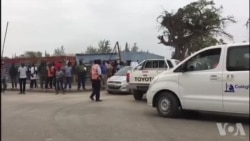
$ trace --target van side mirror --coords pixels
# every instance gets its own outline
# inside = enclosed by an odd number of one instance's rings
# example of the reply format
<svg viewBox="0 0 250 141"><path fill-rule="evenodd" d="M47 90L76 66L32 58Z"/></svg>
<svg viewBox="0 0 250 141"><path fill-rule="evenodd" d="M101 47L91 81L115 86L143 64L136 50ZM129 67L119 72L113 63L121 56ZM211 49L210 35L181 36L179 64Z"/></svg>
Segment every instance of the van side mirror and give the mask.
<svg viewBox="0 0 250 141"><path fill-rule="evenodd" d="M183 72L183 73L188 71L188 70L186 65L182 65L181 70L179 71Z"/></svg>
<svg viewBox="0 0 250 141"><path fill-rule="evenodd" d="M193 71L195 67L193 65L189 66L184 65L183 67L182 65L181 72L184 72Z"/></svg>
<svg viewBox="0 0 250 141"><path fill-rule="evenodd" d="M187 71L194 71L195 69L195 68L192 64L192 66L187 67Z"/></svg>
<svg viewBox="0 0 250 141"><path fill-rule="evenodd" d="M190 66L186 69L189 71L193 71L195 67L193 65L191 66Z"/></svg>

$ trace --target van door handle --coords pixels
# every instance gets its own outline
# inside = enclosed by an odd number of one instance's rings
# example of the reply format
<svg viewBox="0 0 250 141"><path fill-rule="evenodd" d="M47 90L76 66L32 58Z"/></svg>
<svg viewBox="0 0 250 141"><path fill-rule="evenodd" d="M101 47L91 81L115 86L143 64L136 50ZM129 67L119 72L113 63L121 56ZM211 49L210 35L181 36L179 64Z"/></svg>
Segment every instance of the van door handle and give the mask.
<svg viewBox="0 0 250 141"><path fill-rule="evenodd" d="M211 75L210 78L210 80L216 80L220 79L220 77L216 75Z"/></svg>

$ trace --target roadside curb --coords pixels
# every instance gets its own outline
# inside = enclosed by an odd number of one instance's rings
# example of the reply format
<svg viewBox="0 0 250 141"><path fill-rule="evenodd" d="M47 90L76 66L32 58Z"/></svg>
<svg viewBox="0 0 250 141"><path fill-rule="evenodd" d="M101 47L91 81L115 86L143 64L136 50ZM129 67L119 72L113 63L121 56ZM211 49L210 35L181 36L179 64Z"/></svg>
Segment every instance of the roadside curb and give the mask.
<svg viewBox="0 0 250 141"><path fill-rule="evenodd" d="M27 89L26 92L32 92L47 93L55 93L55 89L49 89L45 90L39 89L31 89L33 90ZM71 91L67 90L64 92L68 93L74 93L85 92L89 92L93 90L91 89L87 89L85 90L69 90ZM11 89L7 89L6 91L19 92L19 89L13 89L15 90Z"/></svg>
<svg viewBox="0 0 250 141"><path fill-rule="evenodd" d="M55 89L42 89L36 88L34 89L27 89L24 91L28 92L32 92L47 93L55 93ZM87 88L84 90L80 90L74 89L64 91L67 93L75 93L86 92L90 92L93 90L91 88ZM7 88L6 91L10 91L19 92L19 89L15 89ZM105 89L103 88L101 88L101 91L105 91Z"/></svg>

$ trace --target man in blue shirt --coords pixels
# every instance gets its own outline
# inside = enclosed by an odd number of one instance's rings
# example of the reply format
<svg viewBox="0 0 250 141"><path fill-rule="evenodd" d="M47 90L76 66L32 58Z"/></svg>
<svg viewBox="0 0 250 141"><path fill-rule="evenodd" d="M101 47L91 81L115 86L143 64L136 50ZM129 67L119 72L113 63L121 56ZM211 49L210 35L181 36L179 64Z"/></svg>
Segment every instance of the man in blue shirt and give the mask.
<svg viewBox="0 0 250 141"><path fill-rule="evenodd" d="M104 89L106 85L108 71L106 61L103 61L101 65L101 69L102 77L104 82L102 86Z"/></svg>
<svg viewBox="0 0 250 141"><path fill-rule="evenodd" d="M65 80L66 78L65 83L64 89L66 90L67 89L67 85L69 85L69 90L71 90L72 78L72 69L71 62L67 62L69 63L65 66L64 70L65 72Z"/></svg>

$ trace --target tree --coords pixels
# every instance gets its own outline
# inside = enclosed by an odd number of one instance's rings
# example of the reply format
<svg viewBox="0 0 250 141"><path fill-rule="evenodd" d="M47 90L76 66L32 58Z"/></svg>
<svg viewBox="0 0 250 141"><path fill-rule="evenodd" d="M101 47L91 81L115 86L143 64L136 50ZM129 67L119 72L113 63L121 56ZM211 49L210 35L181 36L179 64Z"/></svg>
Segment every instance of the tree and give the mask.
<svg viewBox="0 0 250 141"><path fill-rule="evenodd" d="M46 54L43 56L47 57L50 57L50 55L51 54L47 53L46 49L44 54Z"/></svg>
<svg viewBox="0 0 250 141"><path fill-rule="evenodd" d="M130 52L130 49L128 43L126 42L124 51L126 52Z"/></svg>
<svg viewBox="0 0 250 141"><path fill-rule="evenodd" d="M57 56L61 56L65 55L65 51L63 46L60 47L62 48L58 48L54 50L54 54L52 55Z"/></svg>
<svg viewBox="0 0 250 141"><path fill-rule="evenodd" d="M249 27L250 19L250 18L249 18L246 23L246 27Z"/></svg>
<svg viewBox="0 0 250 141"><path fill-rule="evenodd" d="M99 42L98 46L99 48L98 49L98 53L111 53L112 49L111 51L110 42L111 41L105 40L103 40Z"/></svg>
<svg viewBox="0 0 250 141"><path fill-rule="evenodd" d="M131 47L131 52L138 52L139 48L137 45L137 43L134 43L132 49Z"/></svg>
<svg viewBox="0 0 250 141"><path fill-rule="evenodd" d="M38 52L31 51L27 51L23 54L19 56L21 57L30 58L42 57L42 52L38 51Z"/></svg>
<svg viewBox="0 0 250 141"><path fill-rule="evenodd" d="M84 52L87 54L94 54L98 53L97 49L90 45L91 46L88 46L86 51Z"/></svg>
<svg viewBox="0 0 250 141"><path fill-rule="evenodd" d="M165 45L174 47L175 51L173 57L175 59L183 60L185 58L185 54L190 54L202 48L213 45L219 44L220 42L216 37L224 36L230 39L234 37L225 31L226 24L231 22L234 23L236 22L232 16L222 17L221 14L223 7L216 8L214 1L198 0L200 1L190 3L182 8L179 8L177 12L172 12L164 11L163 15L160 15L157 19L161 26L159 28L163 30L163 34L158 36L160 43Z"/></svg>
<svg viewBox="0 0 250 141"><path fill-rule="evenodd" d="M51 54L47 53L46 52L45 57L50 57L50 55Z"/></svg>

